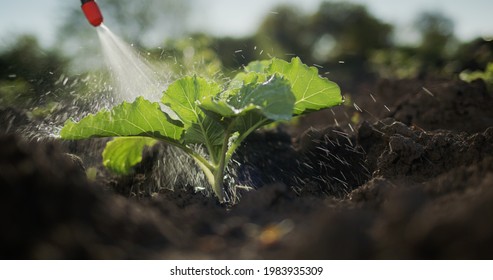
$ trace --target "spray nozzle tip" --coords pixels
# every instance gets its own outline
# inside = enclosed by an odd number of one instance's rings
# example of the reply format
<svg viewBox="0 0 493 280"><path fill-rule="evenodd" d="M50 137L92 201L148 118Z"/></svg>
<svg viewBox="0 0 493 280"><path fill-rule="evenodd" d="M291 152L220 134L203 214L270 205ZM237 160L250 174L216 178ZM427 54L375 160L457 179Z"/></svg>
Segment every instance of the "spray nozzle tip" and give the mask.
<svg viewBox="0 0 493 280"><path fill-rule="evenodd" d="M83 12L90 24L96 27L102 24L103 20L103 17L101 12L97 4L94 0L81 0L82 4L81 8Z"/></svg>

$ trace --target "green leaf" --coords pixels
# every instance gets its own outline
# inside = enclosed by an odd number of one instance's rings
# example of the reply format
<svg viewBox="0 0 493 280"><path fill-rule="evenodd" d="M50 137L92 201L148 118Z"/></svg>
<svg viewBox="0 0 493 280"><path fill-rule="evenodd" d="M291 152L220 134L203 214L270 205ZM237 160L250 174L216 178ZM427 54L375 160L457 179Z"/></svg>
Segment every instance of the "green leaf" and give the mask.
<svg viewBox="0 0 493 280"><path fill-rule="evenodd" d="M291 119L295 101L295 97L292 92L289 83L284 79L276 75L273 76L267 81L261 84L253 83L243 86L240 91L239 94L231 98L229 102L234 108L251 108L253 106L262 114L267 118L274 121L281 120L287 120Z"/></svg>
<svg viewBox="0 0 493 280"><path fill-rule="evenodd" d="M60 134L63 139L70 139L74 140L95 137L134 136L146 136L158 138L168 138L178 140L182 136L183 128L171 122L163 111L161 111L159 104L148 101L139 96L133 103L124 102L109 111L104 110L94 115L88 115L79 122L67 121L61 131Z"/></svg>
<svg viewBox="0 0 493 280"><path fill-rule="evenodd" d="M141 162L143 149L147 146L151 147L157 143L157 140L149 137L119 137L107 143L102 155L103 157L103 165L113 172L120 174L128 174L132 172L132 167Z"/></svg>
<svg viewBox="0 0 493 280"><path fill-rule="evenodd" d="M259 61L251 62L245 69L246 73L239 73L233 80L237 86L242 81L248 81L250 73L264 73L269 75L280 74L291 83L291 89L296 98L293 114L298 115L305 113L339 105L343 102L339 86L333 82L325 78L319 77L317 68L308 66L302 63L298 57L294 57L290 62L275 58L271 60Z"/></svg>
<svg viewBox="0 0 493 280"><path fill-rule="evenodd" d="M214 146L222 145L224 133L224 129L219 123L215 121L210 117L200 115L197 123L192 124L188 129L184 135L183 141L188 144L200 144L209 143L211 149L213 145Z"/></svg>
<svg viewBox="0 0 493 280"><path fill-rule="evenodd" d="M260 61L253 61L248 64L245 68L245 71L248 72L265 73L269 66L271 65L272 61L273 60L262 60Z"/></svg>
<svg viewBox="0 0 493 280"><path fill-rule="evenodd" d="M200 143L206 145L209 150L214 150L213 146L222 144L222 138L216 136L224 134L224 128L219 124L211 120L198 106L200 100L204 98L209 98L215 96L221 92L221 88L217 83L209 82L202 78L189 76L180 79L171 84L163 96L162 102L170 107L184 123L186 132L183 139L184 143L189 144Z"/></svg>
<svg viewBox="0 0 493 280"><path fill-rule="evenodd" d="M239 91L233 90L230 95L223 95L218 98L206 98L200 101L200 107L208 112L212 112L224 118L229 119L240 116L243 116L254 110L258 113L271 120L287 120L291 119L295 99L288 82L279 76L273 76L267 81L263 83L259 83L251 76L247 79L251 82L243 86ZM265 79L261 75L260 79Z"/></svg>
<svg viewBox="0 0 493 280"><path fill-rule="evenodd" d="M229 92L229 95L231 95L231 91L238 90L242 88L245 85L253 83L262 83L268 80L269 77L270 76L264 73L250 72L240 72L231 80L228 86L228 91L224 92L227 93ZM235 94L237 93L236 91Z"/></svg>
<svg viewBox="0 0 493 280"><path fill-rule="evenodd" d="M339 86L335 83L319 76L318 71L315 67L309 67L301 62L300 58L296 57L289 63L283 60L273 58L271 65L266 69L267 73L272 74L279 73L290 82L292 91L296 98L293 114L298 115L307 112L314 111L339 105L343 102Z"/></svg>
<svg viewBox="0 0 493 280"><path fill-rule="evenodd" d="M168 88L161 100L164 104L170 107L177 114L184 124L186 129L194 123L198 123L200 120L199 116L204 114L198 106L198 101L203 99L203 98L215 96L221 92L221 87L217 84L212 82L208 82L203 78L187 76L172 83Z"/></svg>

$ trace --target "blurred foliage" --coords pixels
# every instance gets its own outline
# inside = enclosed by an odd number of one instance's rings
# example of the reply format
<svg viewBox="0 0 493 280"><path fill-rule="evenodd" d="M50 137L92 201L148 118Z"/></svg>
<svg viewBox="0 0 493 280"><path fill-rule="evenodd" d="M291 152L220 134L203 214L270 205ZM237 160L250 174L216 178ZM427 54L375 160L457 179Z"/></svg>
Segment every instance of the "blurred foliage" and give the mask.
<svg viewBox="0 0 493 280"><path fill-rule="evenodd" d="M409 47L395 47L393 48L378 50L373 53L370 58L370 63L373 70L379 74L377 75L381 78L391 79L395 78L400 79L417 77L422 67L422 61L417 58L415 48Z"/></svg>
<svg viewBox="0 0 493 280"><path fill-rule="evenodd" d="M421 41L416 50L417 58L422 64L420 69L421 73L431 73L446 66L447 62L450 61L454 42L454 25L452 20L441 13L433 12L425 12L418 16L415 24L418 30L421 34Z"/></svg>
<svg viewBox="0 0 493 280"><path fill-rule="evenodd" d="M104 12L105 22L114 32L145 53L150 53L146 57L152 65L164 65L171 76L178 77L188 74L196 74L214 79L226 79L251 61L267 59L274 56L286 59L296 55L308 64L318 66L320 73L338 82L345 92L357 93L365 84L370 84L379 78L423 78L430 75L435 77L457 75L465 70L471 71L468 77L480 77L488 81L487 73L491 73L488 63L493 61L493 41L478 39L461 44L455 39L453 22L445 15L435 12L424 12L416 18L414 26L421 39L414 45L400 45L393 41L393 27L375 17L362 5L346 2L329 1L321 3L317 10L311 14L303 14L298 8L284 5L267 14L256 33L246 38L216 38L203 34L186 34L190 1L156 0L131 1L127 0L107 0L98 2ZM51 49L42 49L34 36L20 36L0 52L0 106L9 106L32 109L36 116L49 114L58 109L60 100L72 99L72 106L92 108L96 106L85 100L99 100L98 96L110 94L111 87L106 69L93 67L91 61L102 63L96 31L86 21L78 5L65 2L67 15L60 29L58 43ZM83 65L76 72L70 65ZM220 72L232 73L227 77L219 76Z"/></svg>
<svg viewBox="0 0 493 280"><path fill-rule="evenodd" d="M168 39L163 45L163 47L156 48L150 51L151 53L150 61L152 64L153 60L156 64L166 64L170 69L174 76L180 77L186 75L191 75L196 74L204 77L213 78L218 78L218 74L222 69L222 63L217 52L213 49L214 39L208 36L201 34L195 34L187 38L177 39Z"/></svg>
<svg viewBox="0 0 493 280"><path fill-rule="evenodd" d="M268 56L272 56L286 58L295 54L302 58L302 60L306 61L311 43L310 39L305 31L307 30L306 19L297 11L295 7L285 6L281 6L275 9L276 13L269 13L263 22L254 38L260 48L266 52Z"/></svg>
<svg viewBox="0 0 493 280"><path fill-rule="evenodd" d="M32 91L31 87L29 83L23 79L7 80L2 79L0 82L0 103L2 107L24 107L31 102L30 93Z"/></svg>
<svg viewBox="0 0 493 280"><path fill-rule="evenodd" d="M53 101L50 102L42 106L38 106L33 108L29 113L28 115L34 118L43 119L61 109L61 107L60 103Z"/></svg>
<svg viewBox="0 0 493 280"><path fill-rule="evenodd" d="M64 57L56 48L48 49L42 48L35 37L28 35L23 35L12 39L11 43L0 51L0 108L14 108L29 118L44 119L51 117L57 117L55 113L68 110L83 110L90 112L98 109L102 94L109 94L110 85L102 81L108 81L107 73L96 72L74 75L69 75L69 58Z"/></svg>
<svg viewBox="0 0 493 280"><path fill-rule="evenodd" d="M309 15L303 15L294 7L281 6L272 13L267 16L254 38L258 47L269 55L284 58L295 55L300 57L309 64L315 64L332 79L337 80L344 89L354 90L357 85L374 79L369 62L372 53L378 50L386 49L392 46L392 26L381 21L369 13L363 5L345 2L331 2L322 2L315 14ZM255 57L256 60L262 57Z"/></svg>
<svg viewBox="0 0 493 280"><path fill-rule="evenodd" d="M470 82L471 82L477 79L482 79L486 84L490 92L493 92L493 62L490 62L484 71L471 71L467 70L460 73L460 78L465 81Z"/></svg>
<svg viewBox="0 0 493 280"><path fill-rule="evenodd" d="M303 15L294 7L282 6L276 9L276 13L267 15L256 36L259 46L276 56L291 56L295 54L318 63L325 63L348 56L358 56L364 58L368 57L373 50L384 48L391 46L391 36L392 27L388 24L382 22L369 13L364 6L346 2L323 2L317 12L312 15Z"/></svg>
<svg viewBox="0 0 493 280"><path fill-rule="evenodd" d="M330 35L336 42L333 50L330 55L337 57L346 55L359 56L366 59L374 50L386 48L392 45L392 41L391 34L393 29L392 26L379 20L369 13L367 9L362 5L345 2L326 2L321 4L318 11L311 18L309 28L314 38L320 38L326 35Z"/></svg>
<svg viewBox="0 0 493 280"><path fill-rule="evenodd" d="M60 73L64 72L69 61L60 55L57 51L42 49L39 45L37 40L34 36L25 35L18 38L0 54L0 100L2 106L8 106L24 108L46 104L59 92L54 90L54 86L59 79Z"/></svg>
<svg viewBox="0 0 493 280"><path fill-rule="evenodd" d="M422 12L416 19L414 24L420 35L420 42L415 46L395 46L391 48L383 48L374 52L370 57L372 69L377 72L379 77L386 78L395 78L399 79L429 76L452 75L456 69L455 68L453 62L454 51L457 47L457 43L454 37L454 26L453 21L441 13L435 12Z"/></svg>
<svg viewBox="0 0 493 280"><path fill-rule="evenodd" d="M218 57L225 69L234 70L243 65L248 65L252 61L260 59L265 59L269 57L259 55L260 51L256 45L255 39L251 37L239 39L235 38L216 38L211 46L213 50L217 53Z"/></svg>
<svg viewBox="0 0 493 280"><path fill-rule="evenodd" d="M459 72L465 70L475 71L476 70L485 70L488 64L493 61L493 40L488 40L481 38L479 38L463 44L462 44L456 52L454 56L456 63L456 68Z"/></svg>

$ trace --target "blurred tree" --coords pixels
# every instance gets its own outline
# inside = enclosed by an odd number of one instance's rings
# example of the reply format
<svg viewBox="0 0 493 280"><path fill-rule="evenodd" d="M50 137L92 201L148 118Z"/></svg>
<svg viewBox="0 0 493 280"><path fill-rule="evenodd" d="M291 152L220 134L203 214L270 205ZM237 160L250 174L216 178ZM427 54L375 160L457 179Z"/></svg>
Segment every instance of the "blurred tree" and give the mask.
<svg viewBox="0 0 493 280"><path fill-rule="evenodd" d="M466 59L462 51L457 48L457 41L454 35L454 25L452 20L446 16L438 12L425 12L417 16L414 26L421 36L420 41L416 46L396 46L389 50L381 50L373 53L371 59L372 67L381 77L390 78L413 78L429 76L449 76L454 73L459 73Z"/></svg>
<svg viewBox="0 0 493 280"><path fill-rule="evenodd" d="M325 69L334 69L331 73L331 77L339 82L344 88L350 92L357 91L357 85L361 85L365 83L372 82L376 78L370 64L370 58L373 53L379 50L386 50L392 46L392 26L381 21L371 14L363 5L346 2L324 2L320 6L317 12L309 18L309 30L313 33L312 37L316 40L312 46L311 53L315 60L315 63L322 65Z"/></svg>
<svg viewBox="0 0 493 280"><path fill-rule="evenodd" d="M310 28L306 24L306 17L300 14L298 10L294 7L288 6L281 6L275 9L276 13L270 13L265 19L257 32L256 37L259 47L271 56L282 57L297 55L303 58L309 56L310 50L313 40L310 33L305 32Z"/></svg>
<svg viewBox="0 0 493 280"><path fill-rule="evenodd" d="M7 47L0 55L0 98L3 106L12 106L26 108L35 105L46 103L56 94L53 89L54 86L60 78L60 75L64 73L67 65L67 60L57 52L52 50L45 50L40 47L36 38L29 35L25 35L17 38L14 43Z"/></svg>
<svg viewBox="0 0 493 280"><path fill-rule="evenodd" d="M228 38L216 38L214 41L214 51L220 56L223 66L227 69L233 70L238 69L238 67L242 65L246 65L254 60L259 59L258 54L260 51L256 46L256 41L252 37L244 38L236 39L238 38Z"/></svg>
<svg viewBox="0 0 493 280"><path fill-rule="evenodd" d="M394 79L416 78L421 70L423 62L416 57L416 47L408 46L397 46L393 48L375 51L370 58L371 69L377 73L379 78Z"/></svg>
<svg viewBox="0 0 493 280"><path fill-rule="evenodd" d="M323 2L316 13L310 16L301 15L295 7L280 6L275 13L267 16L260 28L257 35L264 43L264 47L270 43L275 51L274 55L295 54L305 59L316 60L317 63L324 63L337 57L351 55L367 58L373 50L387 47L391 45L391 37L392 27L388 24L382 22L370 14L363 5L344 2Z"/></svg>
<svg viewBox="0 0 493 280"><path fill-rule="evenodd" d="M424 73L440 71L445 65L450 58L454 41L454 25L452 20L439 12L424 12L418 16L415 25L417 29L421 34L421 41L419 46L417 49L417 58L423 62L421 72Z"/></svg>
<svg viewBox="0 0 493 280"><path fill-rule="evenodd" d="M335 42L334 47L327 56L326 59L330 57L337 57L350 55L367 59L372 51L389 47L393 44L391 39L392 31L392 26L379 20L369 13L365 7L361 5L347 2L325 2L320 5L319 9L310 19L309 30L313 33L312 37L319 40L324 38L324 36L329 36Z"/></svg>
<svg viewBox="0 0 493 280"><path fill-rule="evenodd" d="M329 74L347 89L351 90L356 81L362 82L373 79L369 62L369 58L374 51L381 49L386 49L392 46L392 26L381 21L369 13L364 6L352 3L327 1L322 3L313 15L302 15L297 8L284 6L275 9L275 13L269 14L261 25L255 38L259 47L272 56L283 57L300 56L307 64L316 64L325 69L338 69Z"/></svg>
<svg viewBox="0 0 493 280"><path fill-rule="evenodd" d="M464 70L485 70L488 64L493 61L493 40L487 40L483 38L478 38L468 42L462 44L458 50L455 56L457 67L455 72L460 72Z"/></svg>

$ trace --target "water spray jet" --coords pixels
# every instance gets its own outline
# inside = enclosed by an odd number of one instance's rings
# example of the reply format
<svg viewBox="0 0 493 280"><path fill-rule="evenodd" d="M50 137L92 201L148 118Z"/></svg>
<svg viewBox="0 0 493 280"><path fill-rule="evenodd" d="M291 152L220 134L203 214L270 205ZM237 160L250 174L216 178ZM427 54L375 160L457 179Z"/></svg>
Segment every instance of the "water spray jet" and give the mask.
<svg viewBox="0 0 493 280"><path fill-rule="evenodd" d="M97 4L94 0L81 0L82 5L81 7L83 12L90 24L94 26L95 27L97 27L102 24L103 21L103 17L101 12Z"/></svg>

